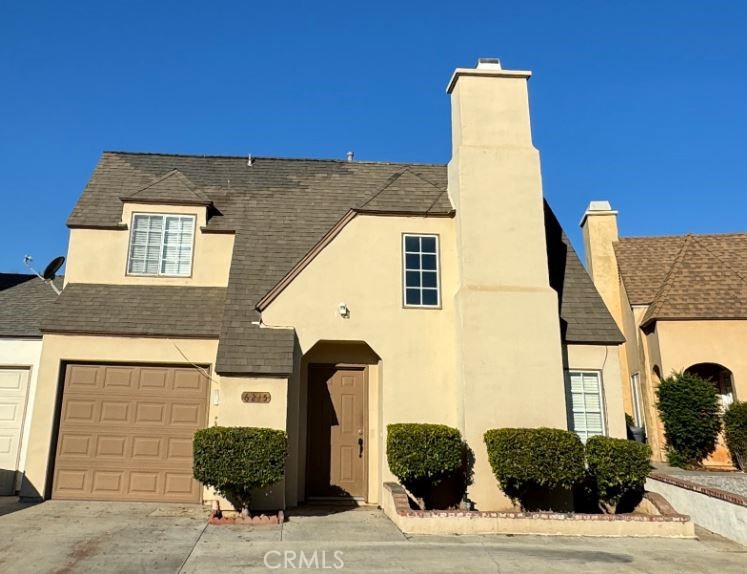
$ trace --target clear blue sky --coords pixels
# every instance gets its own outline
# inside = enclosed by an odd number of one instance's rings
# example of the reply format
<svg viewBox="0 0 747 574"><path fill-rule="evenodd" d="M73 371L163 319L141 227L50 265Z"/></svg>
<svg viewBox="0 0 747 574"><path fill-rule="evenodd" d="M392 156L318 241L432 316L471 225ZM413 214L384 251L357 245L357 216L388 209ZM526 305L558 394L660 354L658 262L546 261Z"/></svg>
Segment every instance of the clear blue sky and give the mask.
<svg viewBox="0 0 747 574"><path fill-rule="evenodd" d="M358 159L447 162L450 155L449 101L443 90L454 67L474 65L477 56L500 56L505 68L532 69L531 96L535 142L542 152L545 193L580 251L578 220L590 199L609 199L620 212L621 232L628 235L698 232L744 231L747 208L747 73L747 3L675 1L526 1L335 2L177 1L36 2L5 2L0 10L0 186L4 215L0 229L0 271L21 271L23 253L31 253L39 263L66 252L67 232L64 223L103 150L343 158L351 148Z"/></svg>

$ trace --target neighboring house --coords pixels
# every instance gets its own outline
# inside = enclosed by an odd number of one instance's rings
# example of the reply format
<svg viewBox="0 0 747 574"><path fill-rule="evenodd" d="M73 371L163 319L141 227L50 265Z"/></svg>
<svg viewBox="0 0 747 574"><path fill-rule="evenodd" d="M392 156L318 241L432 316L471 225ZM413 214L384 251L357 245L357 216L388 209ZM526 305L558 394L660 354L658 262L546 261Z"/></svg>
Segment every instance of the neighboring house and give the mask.
<svg viewBox="0 0 747 574"><path fill-rule="evenodd" d="M695 235L644 237L618 237L617 214L606 201L590 203L582 221L588 269L598 289L626 337L626 343L620 347L621 368L626 410L638 425L645 426L656 460L665 460L665 444L662 425L656 407L656 389L661 379L676 371L690 371L714 382L724 408L736 400L747 399L747 355L744 350L747 343L747 234ZM710 465L725 466L731 465L728 451L721 440L716 452L705 462Z"/></svg>
<svg viewBox="0 0 747 574"><path fill-rule="evenodd" d="M385 456L386 426L397 421L443 423L459 428L476 453L475 482L469 494L482 510L508 507L490 469L482 436L488 428L550 426L575 429L581 434L625 435L617 346L624 340L549 207L543 203L538 152L531 143L526 72L505 71L493 63L476 68L457 70L448 86L453 106L453 159L449 165L122 153L105 152L68 221L70 239L64 291L44 324L44 345L30 448L30 495L80 499L197 501L211 497L191 477L191 437L196 428L216 424L272 427L287 430L289 442L286 478L257 503L267 507L292 506L304 500L346 497L378 503L383 482L392 479Z"/></svg>
<svg viewBox="0 0 747 574"><path fill-rule="evenodd" d="M39 328L43 314L57 296L51 287L34 275L28 274L0 273L0 496L11 495L20 490L25 465L33 403L36 390L38 370L42 346L42 335ZM59 278L55 281L61 288L63 279Z"/></svg>

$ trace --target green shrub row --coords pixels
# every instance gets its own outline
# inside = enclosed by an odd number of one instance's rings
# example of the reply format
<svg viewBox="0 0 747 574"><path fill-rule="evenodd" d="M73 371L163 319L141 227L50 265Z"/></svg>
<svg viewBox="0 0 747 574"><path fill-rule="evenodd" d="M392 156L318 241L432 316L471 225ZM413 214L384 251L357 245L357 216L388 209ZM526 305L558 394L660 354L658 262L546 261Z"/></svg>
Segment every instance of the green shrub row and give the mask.
<svg viewBox="0 0 747 574"><path fill-rule="evenodd" d="M623 500L631 501L642 495L644 483L650 471L651 449L646 445L631 441L600 436L590 438L585 447L576 433L553 428L505 428L488 430L484 436L491 466L501 488L508 496L526 508L530 506L529 499L536 500L537 493L546 493L562 489L569 490L586 484L585 496L592 496L607 512L614 512ZM466 446L458 430L443 425L423 424L394 424L388 426L387 443L387 457L391 471L408 490L430 507L429 497L432 487L458 472L471 474L470 462L465 456ZM461 484L466 488L468 480Z"/></svg>
<svg viewBox="0 0 747 574"><path fill-rule="evenodd" d="M193 472L196 479L206 485L212 487L239 511L251 508L252 490L269 486L283 479L287 449L287 437L284 431L265 428L241 427L225 427L215 426L199 430L195 434L193 444Z"/></svg>

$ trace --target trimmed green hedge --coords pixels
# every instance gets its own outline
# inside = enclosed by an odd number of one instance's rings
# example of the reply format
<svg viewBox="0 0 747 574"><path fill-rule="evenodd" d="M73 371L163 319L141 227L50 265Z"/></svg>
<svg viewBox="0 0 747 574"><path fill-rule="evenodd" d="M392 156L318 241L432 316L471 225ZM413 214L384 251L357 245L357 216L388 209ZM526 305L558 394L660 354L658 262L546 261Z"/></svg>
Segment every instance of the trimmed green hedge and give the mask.
<svg viewBox="0 0 747 574"><path fill-rule="evenodd" d="M196 479L206 485L212 487L229 501L237 511L250 508L252 490L269 486L281 480L284 474L287 445L287 437L284 431L265 428L216 426L198 430L195 434L193 444L193 472Z"/></svg>
<svg viewBox="0 0 747 574"><path fill-rule="evenodd" d="M723 416L726 443L733 457L741 470L747 470L747 402L734 402L726 411Z"/></svg>
<svg viewBox="0 0 747 574"><path fill-rule="evenodd" d="M530 429L522 428L489 429L484 436L492 469L503 491L511 498L526 507L527 495L534 490L551 490L559 488L569 489L583 480L585 471L584 456L584 446L576 433L559 429L545 428Z"/></svg>
<svg viewBox="0 0 747 574"><path fill-rule="evenodd" d="M423 500L426 506L430 507L430 497L433 487L462 470L465 465L466 446L458 430L445 425L417 423L388 424L386 453L390 470L409 491Z"/></svg>
<svg viewBox="0 0 747 574"><path fill-rule="evenodd" d="M668 452L668 460L673 466L690 467L697 466L715 450L719 433L721 429L721 423L719 399L713 384L696 375L685 373L675 373L661 382L657 390L659 412L664 426Z"/></svg>
<svg viewBox="0 0 747 574"><path fill-rule="evenodd" d="M626 510L636 505L643 493L646 479L651 469L651 449L648 445L632 441L601 436L593 436L587 440L586 447L589 482L599 499L609 510L614 511L622 501L628 502Z"/></svg>

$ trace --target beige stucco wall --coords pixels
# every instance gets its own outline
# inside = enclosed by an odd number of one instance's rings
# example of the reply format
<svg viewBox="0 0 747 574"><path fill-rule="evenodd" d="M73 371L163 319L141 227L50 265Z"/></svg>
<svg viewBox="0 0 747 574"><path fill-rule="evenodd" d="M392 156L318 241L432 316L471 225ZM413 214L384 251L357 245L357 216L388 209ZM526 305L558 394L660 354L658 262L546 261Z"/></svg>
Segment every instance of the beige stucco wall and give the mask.
<svg viewBox="0 0 747 574"><path fill-rule="evenodd" d="M205 233L200 229L206 225L206 208L201 206L184 206L125 203L123 207L122 222L129 227L122 230L70 229L67 263L65 270L65 283L140 284L167 285L209 286L223 287L227 286L234 239L232 234ZM169 213L195 215L196 220L193 255L192 275L188 277L152 277L127 275L126 271L132 213Z"/></svg>
<svg viewBox="0 0 747 574"><path fill-rule="evenodd" d="M608 436L619 438L626 438L626 428L624 416L624 404L622 390L620 383L620 368L618 346L590 345L568 345L566 349L567 369L597 371L601 373L603 392L605 423L605 429Z"/></svg>
<svg viewBox="0 0 747 574"><path fill-rule="evenodd" d="M42 339L18 339L0 338L0 368L19 368L28 369L29 375L25 410L20 444L18 466L19 475L25 471L30 432L29 431L33 417L33 407L36 395L39 366L42 348Z"/></svg>
<svg viewBox="0 0 747 574"><path fill-rule="evenodd" d="M369 502L379 502L382 481L393 479L384 459L385 425L396 422L433 422L457 426L455 403L458 395L454 383L454 313L453 300L456 272L456 256L454 250L454 220L449 218L399 217L379 217L358 215L340 233L263 312L262 321L269 326L292 326L296 329L301 353L306 354L320 341L348 342L361 341L366 343L380 361L354 347L328 346L307 356L303 362L344 362L368 364L369 469L368 467ZM442 309L404 308L402 302L402 236L405 232L439 234ZM303 462L305 454L305 397L300 395L299 459ZM351 311L348 319L338 315L338 305L344 302ZM305 476L302 470L298 476L298 494L302 496ZM297 372L293 384L302 385L303 372Z"/></svg>

